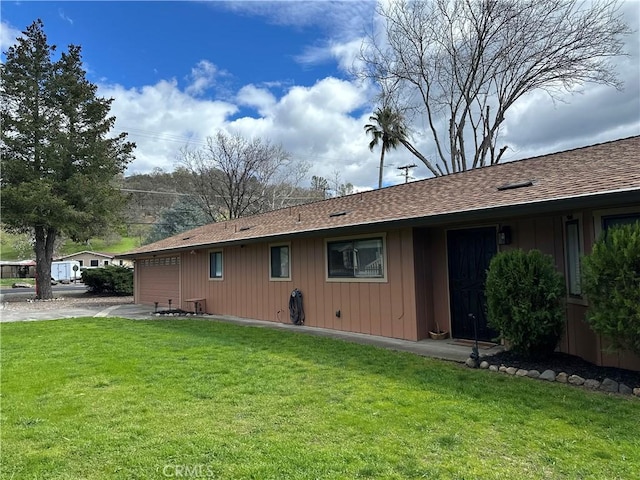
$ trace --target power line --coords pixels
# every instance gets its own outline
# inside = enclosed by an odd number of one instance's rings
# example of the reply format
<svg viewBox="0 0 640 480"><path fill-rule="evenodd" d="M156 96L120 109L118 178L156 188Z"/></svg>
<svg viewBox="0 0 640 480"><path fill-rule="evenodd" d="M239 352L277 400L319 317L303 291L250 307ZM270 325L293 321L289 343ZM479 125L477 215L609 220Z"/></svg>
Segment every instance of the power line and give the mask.
<svg viewBox="0 0 640 480"><path fill-rule="evenodd" d="M156 194L170 195L183 196L196 196L195 194L191 194L174 192L158 191L154 191L134 189L120 188L120 191L127 192L135 193ZM317 197L282 197L286 200L321 200L321 198ZM219 195L210 195L211 197L216 198L226 198L225 196ZM279 197L278 199L283 199Z"/></svg>
<svg viewBox="0 0 640 480"><path fill-rule="evenodd" d="M121 191L128 192L136 193L157 194L171 195L182 196L193 196L193 194L181 193L175 192L155 191L151 191L134 189L120 188Z"/></svg>
<svg viewBox="0 0 640 480"><path fill-rule="evenodd" d="M177 143L181 143L187 146L207 147L209 145L199 137L191 137L183 135L175 135L134 128L129 128L125 127L114 127L114 130L123 133L127 133L152 139ZM292 159L304 161L311 159L324 160L343 161L345 157L333 157L311 154L298 153L296 154L290 154Z"/></svg>
<svg viewBox="0 0 640 480"><path fill-rule="evenodd" d="M399 170L404 170L405 183L408 183L408 180L410 176L409 171L411 169L417 167L417 165L415 164L410 164L412 165L407 165L399 167L396 168Z"/></svg>

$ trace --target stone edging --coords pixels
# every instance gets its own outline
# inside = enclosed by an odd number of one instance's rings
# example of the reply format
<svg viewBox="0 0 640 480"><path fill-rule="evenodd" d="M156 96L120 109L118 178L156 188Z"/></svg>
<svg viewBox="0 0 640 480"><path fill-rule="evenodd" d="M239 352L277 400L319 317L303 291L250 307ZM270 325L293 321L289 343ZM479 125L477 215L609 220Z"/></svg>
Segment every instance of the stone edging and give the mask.
<svg viewBox="0 0 640 480"><path fill-rule="evenodd" d="M546 370L541 373L536 370L528 370L502 365L489 364L487 361L481 361L479 365L475 359L469 358L465 363L468 367L473 368L487 369L492 372L497 372L520 377L524 377L578 386L582 386L588 389L601 391L611 393L617 393L625 395L633 395L640 398L640 387L632 388L623 383L619 383L606 377L602 382L594 379L585 379L577 375L569 375L563 371L557 374L552 370Z"/></svg>

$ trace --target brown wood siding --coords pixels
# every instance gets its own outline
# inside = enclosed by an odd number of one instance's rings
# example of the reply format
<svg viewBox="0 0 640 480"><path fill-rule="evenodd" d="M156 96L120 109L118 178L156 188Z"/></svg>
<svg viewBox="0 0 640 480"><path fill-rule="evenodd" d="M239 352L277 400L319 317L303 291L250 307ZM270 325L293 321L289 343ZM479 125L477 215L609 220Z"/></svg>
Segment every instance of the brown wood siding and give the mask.
<svg viewBox="0 0 640 480"><path fill-rule="evenodd" d="M268 243L223 247L223 280L208 280L209 250L198 250L193 254L182 254L182 308L189 309L193 306L185 303L183 299L201 297L206 298L206 311L211 314L227 315L278 322L290 322L288 305L291 292L295 287L302 291L307 325L324 328L378 335L417 341L415 280L413 266L413 237L411 228L385 232L387 282L326 281L325 238L299 239L291 242L291 281L269 281L269 247ZM335 316L340 310L340 317Z"/></svg>
<svg viewBox="0 0 640 480"><path fill-rule="evenodd" d="M171 257L158 257L154 258L138 259L135 265L135 283L134 296L136 303L152 305L156 302L162 307L168 307L170 298L172 301L172 307L179 308L181 304L180 289L180 263L178 254Z"/></svg>
<svg viewBox="0 0 640 480"><path fill-rule="evenodd" d="M436 319L441 329L447 331L451 331L449 296L449 289L448 284L449 280L447 259L446 236L446 230L443 228L431 229L430 235L431 239L430 244L432 253L431 258L431 262L433 274L433 311L434 323L431 328L435 328Z"/></svg>
<svg viewBox="0 0 640 480"><path fill-rule="evenodd" d="M433 279L434 271L431 254L433 246L431 241L432 231L428 229L414 229L414 248L415 262L416 308L418 335L419 339L426 338L430 330L435 332L436 328L434 318L434 301L433 303L434 290Z"/></svg>

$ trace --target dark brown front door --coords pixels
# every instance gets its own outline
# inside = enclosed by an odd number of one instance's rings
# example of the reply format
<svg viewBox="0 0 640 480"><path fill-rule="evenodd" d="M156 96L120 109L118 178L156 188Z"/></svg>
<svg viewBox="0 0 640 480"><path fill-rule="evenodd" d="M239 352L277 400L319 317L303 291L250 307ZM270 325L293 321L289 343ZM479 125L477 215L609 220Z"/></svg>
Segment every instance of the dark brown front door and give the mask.
<svg viewBox="0 0 640 480"><path fill-rule="evenodd" d="M452 333L453 338L474 339L474 323L468 314L472 314L477 318L478 334L478 340L491 341L497 337L497 333L488 327L486 316L485 282L486 278L486 271L492 258L497 253L496 230L493 226L480 228L447 231L448 268Z"/></svg>

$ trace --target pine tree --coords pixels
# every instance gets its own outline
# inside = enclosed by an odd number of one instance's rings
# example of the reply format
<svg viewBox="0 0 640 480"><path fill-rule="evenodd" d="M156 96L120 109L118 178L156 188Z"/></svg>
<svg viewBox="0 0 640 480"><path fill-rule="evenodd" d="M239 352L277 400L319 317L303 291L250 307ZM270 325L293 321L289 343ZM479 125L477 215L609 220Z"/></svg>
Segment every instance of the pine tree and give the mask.
<svg viewBox="0 0 640 480"><path fill-rule="evenodd" d="M2 222L15 229L33 232L35 240L36 272L39 279L37 297L45 299L53 297L50 282L53 249L56 238L64 234L77 241L83 241L105 230L115 220L124 199L112 183L117 175L122 173L131 159L134 144L126 141L126 132L114 137L108 135L116 119L108 116L113 99L97 97L97 87L89 82L83 69L80 47L71 45L68 51L54 61L55 46L48 45L42 21L36 20L6 53L6 62L0 66L2 76L1 95L2 130L0 140L2 176Z"/></svg>

